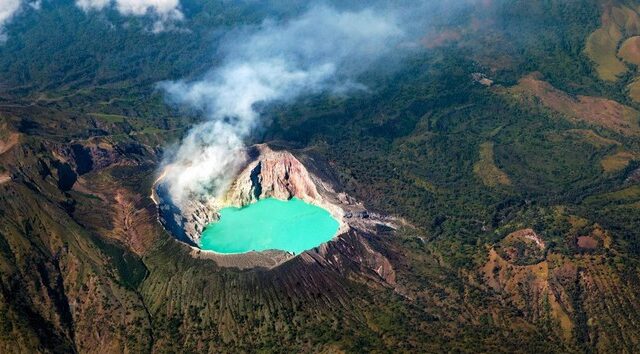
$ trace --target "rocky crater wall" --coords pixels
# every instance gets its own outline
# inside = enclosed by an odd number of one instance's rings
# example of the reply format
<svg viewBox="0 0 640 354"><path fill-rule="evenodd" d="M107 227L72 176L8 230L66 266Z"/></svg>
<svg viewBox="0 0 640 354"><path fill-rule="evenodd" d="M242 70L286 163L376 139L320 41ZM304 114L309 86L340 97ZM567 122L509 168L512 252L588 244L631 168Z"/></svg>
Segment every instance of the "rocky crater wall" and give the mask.
<svg viewBox="0 0 640 354"><path fill-rule="evenodd" d="M152 197L158 206L160 221L166 229L178 239L192 246L192 255L201 258L213 258L220 266L233 266L244 268L255 266L272 267L294 257L287 252L277 250L262 252L253 252L237 255L221 255L208 251L203 251L198 248L202 232L207 225L219 219L219 210L228 206L242 207L266 198L274 198L282 200L288 200L294 197L327 210L340 224L333 240L347 234L351 229L370 233L379 223L392 227L390 218L368 212L363 205L344 193L337 193L329 182L324 181L306 168L304 164L289 151L275 151L265 144L260 144L247 149L247 163L239 172L222 198L218 201L213 197L201 196L190 200L180 206L173 205L161 176L153 187Z"/></svg>

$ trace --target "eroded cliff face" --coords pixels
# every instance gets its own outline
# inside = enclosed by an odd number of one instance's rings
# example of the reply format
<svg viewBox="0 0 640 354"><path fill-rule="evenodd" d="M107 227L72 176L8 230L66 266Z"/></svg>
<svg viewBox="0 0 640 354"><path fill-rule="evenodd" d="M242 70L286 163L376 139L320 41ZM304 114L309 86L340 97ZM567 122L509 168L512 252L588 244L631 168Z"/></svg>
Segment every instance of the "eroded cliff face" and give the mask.
<svg viewBox="0 0 640 354"><path fill-rule="evenodd" d="M310 203L320 203L322 199L311 176L303 164L288 151L274 151L265 145L259 145L255 147L256 158L248 164L238 176L226 195L225 204L239 206L244 206L256 202L257 200L271 197L283 200L287 200L296 197Z"/></svg>
<svg viewBox="0 0 640 354"><path fill-rule="evenodd" d="M218 220L220 207L215 198L209 197L195 196L178 205L174 204L171 199L166 187L162 182L162 177L160 177L153 188L151 197L158 207L158 218L160 222L166 230L179 240L184 242L192 246L197 247L202 233L207 225Z"/></svg>

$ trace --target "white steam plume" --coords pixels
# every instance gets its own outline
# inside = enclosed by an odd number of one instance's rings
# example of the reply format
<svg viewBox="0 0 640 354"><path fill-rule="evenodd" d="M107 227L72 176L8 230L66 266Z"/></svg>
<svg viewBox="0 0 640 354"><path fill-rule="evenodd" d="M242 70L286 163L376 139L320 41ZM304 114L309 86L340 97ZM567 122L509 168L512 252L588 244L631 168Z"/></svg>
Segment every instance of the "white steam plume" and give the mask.
<svg viewBox="0 0 640 354"><path fill-rule="evenodd" d="M341 11L325 6L312 8L299 17L283 24L265 22L253 33L236 36L225 48L226 55L223 63L200 80L191 82L181 81L160 84L174 103L185 104L204 112L207 120L191 130L178 148L167 159L166 178L171 196L178 205L187 198L202 195L219 196L226 188L230 178L242 162L243 141L261 124L256 105L277 101L286 102L299 96L327 91L340 92L359 87L353 80L357 74L365 70L370 63L395 50L398 42L404 35L396 17L389 14L384 15L371 9L356 11Z"/></svg>
<svg viewBox="0 0 640 354"><path fill-rule="evenodd" d="M121 15L128 16L149 16L155 19L153 27L153 32L159 32L164 30L169 23L182 20L184 16L180 9L180 0L76 0L76 5L86 12L95 10L98 11L114 5L116 9Z"/></svg>
<svg viewBox="0 0 640 354"><path fill-rule="evenodd" d="M23 9L24 5L28 5L37 10L40 6L40 0L33 1L17 0L0 0L0 42L6 41L7 37L5 30L5 25L10 21Z"/></svg>

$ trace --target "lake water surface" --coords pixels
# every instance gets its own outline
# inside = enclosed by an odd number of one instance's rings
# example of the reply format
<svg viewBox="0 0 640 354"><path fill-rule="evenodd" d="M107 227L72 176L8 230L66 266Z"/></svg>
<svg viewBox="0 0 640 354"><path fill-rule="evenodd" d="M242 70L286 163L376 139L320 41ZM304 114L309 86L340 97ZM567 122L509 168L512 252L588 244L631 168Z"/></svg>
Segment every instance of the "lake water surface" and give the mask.
<svg viewBox="0 0 640 354"><path fill-rule="evenodd" d="M228 207L220 211L220 220L207 226L201 237L201 249L225 254L242 253L274 249L287 251L297 254L317 246L332 239L338 229L339 223L326 210L296 198L286 201L268 198L242 208Z"/></svg>

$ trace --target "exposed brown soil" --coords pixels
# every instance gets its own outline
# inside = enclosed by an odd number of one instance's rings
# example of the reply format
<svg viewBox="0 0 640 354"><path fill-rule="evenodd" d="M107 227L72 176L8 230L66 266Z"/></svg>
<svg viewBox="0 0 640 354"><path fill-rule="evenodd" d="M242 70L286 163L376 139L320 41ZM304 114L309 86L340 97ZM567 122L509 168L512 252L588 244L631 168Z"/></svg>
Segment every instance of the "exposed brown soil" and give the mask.
<svg viewBox="0 0 640 354"><path fill-rule="evenodd" d="M135 207L143 200L142 196L134 194L133 195L122 189L117 191L115 198L116 204L116 214L114 217L114 227L113 232L114 238L118 239L127 245L137 254L143 254L146 250L150 248L152 240L147 236L154 233L155 214L152 209Z"/></svg>
<svg viewBox="0 0 640 354"><path fill-rule="evenodd" d="M106 204L111 208L99 210L99 217L104 220L99 232L109 238L120 242L136 254L141 255L151 248L157 234L161 233L161 227L157 225L155 204L139 195L128 190L117 186L110 179L100 179L95 175L88 179L80 177L73 187L73 191L89 195L96 199L96 206ZM86 214L92 211L83 209L80 213Z"/></svg>
<svg viewBox="0 0 640 354"><path fill-rule="evenodd" d="M627 167L631 161L638 158L638 154L633 153L628 151L623 150L615 153L616 154L609 155L603 158L600 162L602 167L604 171L610 173L619 171Z"/></svg>
<svg viewBox="0 0 640 354"><path fill-rule="evenodd" d="M551 109L565 115L571 119L588 123L604 127L625 135L640 135L640 128L638 124L640 113L632 108L621 104L615 101L599 97L585 96L580 95L576 96L572 96L562 91L557 89L548 83L537 78L532 74L521 79L518 85L510 89L510 92L534 97L540 100L542 104Z"/></svg>
<svg viewBox="0 0 640 354"><path fill-rule="evenodd" d="M575 279L576 267L550 269L550 262L546 260L537 264L529 265L516 265L504 259L493 247L489 252L488 260L481 270L487 285L495 291L502 293L508 301L524 313L525 317L535 320L542 318L550 314L559 325L563 336L570 339L574 325L570 316L573 310L564 291L552 280L560 274L567 273Z"/></svg>
<svg viewBox="0 0 640 354"><path fill-rule="evenodd" d="M625 61L632 64L640 65L640 36L634 36L624 41L618 53L621 58Z"/></svg>
<svg viewBox="0 0 640 354"><path fill-rule="evenodd" d="M640 79L636 78L626 87L629 89L629 97L635 102L640 102Z"/></svg>
<svg viewBox="0 0 640 354"><path fill-rule="evenodd" d="M537 235L533 229L528 228L515 231L508 235L496 245L495 249L504 260L516 265L533 265L541 262L544 258L545 244L541 237Z"/></svg>
<svg viewBox="0 0 640 354"><path fill-rule="evenodd" d="M598 245L598 244L597 240L590 236L579 236L577 239L577 244L580 248L589 249L595 249Z"/></svg>
<svg viewBox="0 0 640 354"><path fill-rule="evenodd" d="M625 36L640 34L640 18L636 10L631 6L627 6L615 1L603 1L603 6L601 20L601 26L588 36L585 48L585 52L595 64L595 68L600 78L609 81L617 81L621 75L629 70L627 66L618 56L618 46Z"/></svg>
<svg viewBox="0 0 640 354"><path fill-rule="evenodd" d="M18 143L19 139L19 134L17 133L9 133L6 139L4 139L0 140L0 154L2 154L6 152Z"/></svg>

